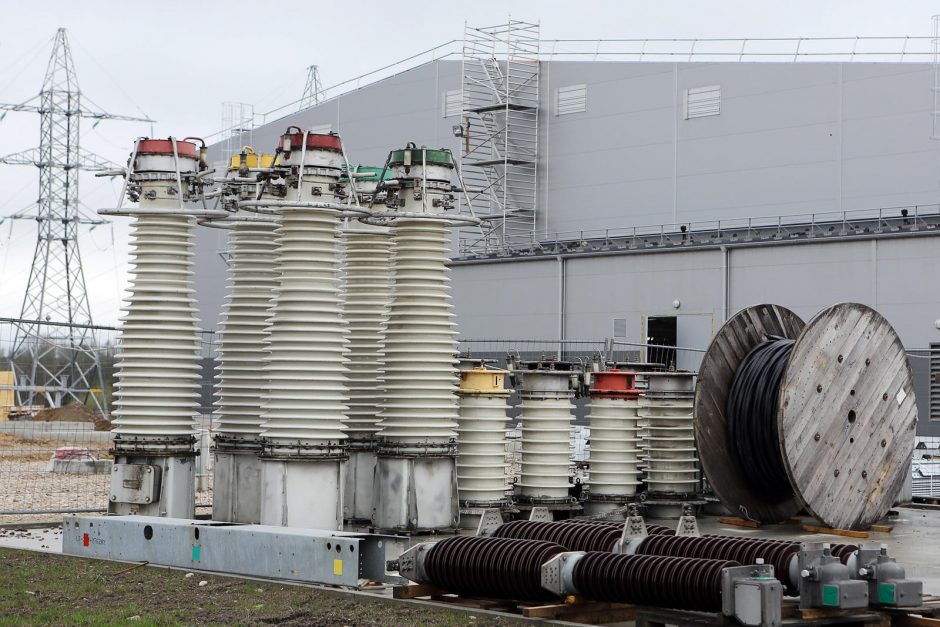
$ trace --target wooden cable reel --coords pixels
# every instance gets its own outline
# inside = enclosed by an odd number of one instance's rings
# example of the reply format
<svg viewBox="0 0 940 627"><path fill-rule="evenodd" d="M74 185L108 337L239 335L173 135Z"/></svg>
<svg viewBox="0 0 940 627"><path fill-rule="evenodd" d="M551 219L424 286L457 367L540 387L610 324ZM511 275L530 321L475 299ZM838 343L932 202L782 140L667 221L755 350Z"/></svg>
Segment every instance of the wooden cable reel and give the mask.
<svg viewBox="0 0 940 627"><path fill-rule="evenodd" d="M755 305L739 311L726 322L711 341L700 368L694 403L694 428L703 470L718 499L734 514L763 523L783 522L803 509L830 528L865 529L885 515L899 494L913 449L917 415L911 368L898 334L878 312L862 304L844 303L825 308L807 324L786 307L770 304ZM784 466L793 494L771 502L747 480L748 469L739 466L728 430L727 402L734 376L745 357L764 340L772 336L796 339L780 384L776 430Z"/></svg>

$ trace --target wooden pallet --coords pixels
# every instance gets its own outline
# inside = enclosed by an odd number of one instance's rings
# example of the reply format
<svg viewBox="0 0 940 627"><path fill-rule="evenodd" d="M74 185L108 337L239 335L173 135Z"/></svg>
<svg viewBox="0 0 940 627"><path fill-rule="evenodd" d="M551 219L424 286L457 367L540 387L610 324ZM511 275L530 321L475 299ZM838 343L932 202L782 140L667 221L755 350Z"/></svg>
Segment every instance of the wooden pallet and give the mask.
<svg viewBox="0 0 940 627"><path fill-rule="evenodd" d="M801 609L796 602L786 601L782 608L782 625L789 627L835 625L876 625L887 627L892 624L890 617L866 609L852 610ZM637 610L635 622L637 627L664 627L668 625L691 625L708 626L739 625L734 619L718 613L689 612L678 610L641 608Z"/></svg>
<svg viewBox="0 0 940 627"><path fill-rule="evenodd" d="M862 539L868 539L870 536L869 532L845 529L838 529L808 524L804 524L802 528L805 532L841 536Z"/></svg>
<svg viewBox="0 0 940 627"><path fill-rule="evenodd" d="M460 596L428 584L412 584L393 587L393 598L430 601L449 604L463 608L494 611L523 617L565 621L578 624L599 625L635 621L636 627L663 627L667 625L719 626L739 625L736 621L719 613L696 612L639 606L630 604L598 602L574 596L552 603L523 602L511 600ZM801 609L794 599L785 600L781 609L782 627L841 625L876 625L882 627L940 627L940 597L925 596L922 606L911 608L887 609L879 611L863 608L851 610Z"/></svg>
<svg viewBox="0 0 940 627"><path fill-rule="evenodd" d="M559 602L551 603L522 602L510 600L459 596L448 592L430 584L413 584L393 587L393 598L418 600L423 599L456 605L464 608L481 609L503 612L529 618L538 618L560 620L591 625L600 625L634 620L638 607L630 604L598 602L573 596Z"/></svg>
<svg viewBox="0 0 940 627"><path fill-rule="evenodd" d="M744 519L736 517L721 516L717 518L718 523L728 525L755 529L764 526L759 521ZM803 519L799 517L793 517L776 524L787 525L798 525L803 523Z"/></svg>

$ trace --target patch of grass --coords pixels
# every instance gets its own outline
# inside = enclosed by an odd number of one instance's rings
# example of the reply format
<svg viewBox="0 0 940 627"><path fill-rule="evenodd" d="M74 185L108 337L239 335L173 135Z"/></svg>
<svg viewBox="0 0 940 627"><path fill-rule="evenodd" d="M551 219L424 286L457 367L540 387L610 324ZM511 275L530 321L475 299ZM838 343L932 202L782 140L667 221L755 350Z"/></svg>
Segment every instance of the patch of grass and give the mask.
<svg viewBox="0 0 940 627"><path fill-rule="evenodd" d="M185 572L156 567L129 568L127 564L0 548L0 627L18 625L136 625L142 627L189 625L376 626L441 626L446 627L517 624L516 620L480 616L398 602L379 597L365 597L326 590L199 574L187 578Z"/></svg>

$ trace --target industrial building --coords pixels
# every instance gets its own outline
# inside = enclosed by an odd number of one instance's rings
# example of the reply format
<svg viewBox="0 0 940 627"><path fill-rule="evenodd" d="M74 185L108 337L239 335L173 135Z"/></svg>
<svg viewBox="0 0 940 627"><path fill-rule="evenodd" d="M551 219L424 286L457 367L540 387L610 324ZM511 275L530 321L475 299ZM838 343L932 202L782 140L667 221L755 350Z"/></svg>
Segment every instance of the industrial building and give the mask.
<svg viewBox="0 0 940 627"><path fill-rule="evenodd" d="M856 39L851 55L868 61L832 60L817 40L793 40L792 62L768 61L745 40L732 54L691 39L681 56L643 40L638 51L582 56L539 38L538 24L520 22L466 31L460 52L401 70L330 98L304 97L298 111L257 126L242 116L212 144L194 136L134 139L126 166L103 173L124 178L119 201L97 213L130 219L130 282L117 343L108 454L98 495L108 506L40 511L66 514L57 541L65 555L121 561L170 568L339 588L533 618L585 624L718 625L940 624L940 598L924 592L938 580L928 556L886 535L930 528L924 504L912 505L917 463L937 455L921 451L940 404L940 318L936 300L940 175L940 21L937 17L932 65L918 51L870 52ZM732 533L701 535L698 516L716 516ZM82 449L62 446L52 460L73 461ZM85 472L71 464L51 464L45 472Z"/></svg>
<svg viewBox="0 0 940 627"><path fill-rule="evenodd" d="M728 316L743 307L762 302L782 303L807 320L831 302L852 301L870 305L887 316L910 352L940 346L940 240L935 228L940 212L940 142L934 139L936 67L924 55L904 54L900 40L897 49L868 61L865 55L807 56L720 56L692 52L686 56L628 55L572 60L545 45L513 50L510 68L536 89L538 107L525 119L514 118L502 126L512 142L535 128L538 142L523 146L532 168L506 154L509 202L477 213L508 213L482 245L463 229L464 245L453 249L454 296L462 340L540 340L532 345L551 350L557 341L618 339L630 344L665 344L702 350ZM456 125L474 131L468 85L481 82L472 74L475 60L467 42L462 54L417 65L258 127L239 138L265 149L287 125L340 131L352 162L382 166L389 146L409 141L464 153L471 142ZM203 326L214 327L223 301L223 233L201 230L198 237L197 289ZM939 433L930 420L940 420L940 391L930 377L930 358L913 357L920 415L919 435ZM701 353L678 350L676 367L696 369ZM461 162L466 181L478 177L466 156ZM210 160L225 160L220 143L210 147ZM852 42L836 42L846 52Z"/></svg>

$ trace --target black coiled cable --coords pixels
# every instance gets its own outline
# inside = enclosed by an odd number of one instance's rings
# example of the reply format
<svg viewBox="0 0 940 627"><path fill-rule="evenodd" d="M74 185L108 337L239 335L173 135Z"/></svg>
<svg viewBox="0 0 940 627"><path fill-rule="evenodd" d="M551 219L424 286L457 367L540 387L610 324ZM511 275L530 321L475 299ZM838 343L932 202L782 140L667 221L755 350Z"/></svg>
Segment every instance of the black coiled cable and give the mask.
<svg viewBox="0 0 940 627"><path fill-rule="evenodd" d="M734 376L726 406L729 438L734 447L734 454L748 483L769 502L776 503L792 497L793 491L785 469L779 445L777 418L780 384L795 340L772 337L755 347L744 359Z"/></svg>

